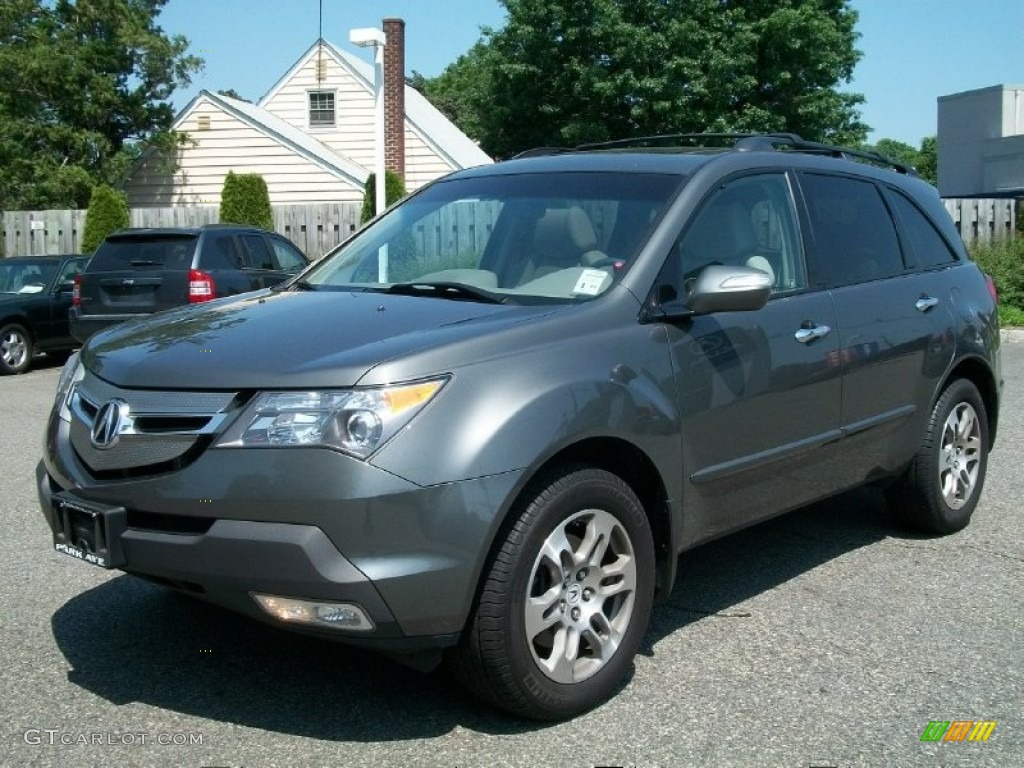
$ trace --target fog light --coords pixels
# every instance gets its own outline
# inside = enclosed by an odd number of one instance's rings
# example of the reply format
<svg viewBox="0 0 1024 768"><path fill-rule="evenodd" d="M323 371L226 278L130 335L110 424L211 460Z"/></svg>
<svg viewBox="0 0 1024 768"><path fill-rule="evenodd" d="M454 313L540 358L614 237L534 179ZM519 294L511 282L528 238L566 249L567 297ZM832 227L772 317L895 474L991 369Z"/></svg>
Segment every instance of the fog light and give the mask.
<svg viewBox="0 0 1024 768"><path fill-rule="evenodd" d="M263 611L281 621L327 627L341 630L356 631L372 631L375 625L358 605L350 603L323 602L251 593L254 599Z"/></svg>

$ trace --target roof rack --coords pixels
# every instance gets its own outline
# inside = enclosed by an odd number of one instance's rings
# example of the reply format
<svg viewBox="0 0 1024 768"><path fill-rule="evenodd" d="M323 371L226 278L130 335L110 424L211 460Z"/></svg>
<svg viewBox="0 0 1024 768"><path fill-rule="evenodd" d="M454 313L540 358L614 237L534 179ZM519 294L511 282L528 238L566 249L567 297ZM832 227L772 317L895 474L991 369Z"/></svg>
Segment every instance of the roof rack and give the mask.
<svg viewBox="0 0 1024 768"><path fill-rule="evenodd" d="M682 133L653 135L579 145L575 149L582 151L598 149L611 149L637 147L668 147L679 146L678 142L682 140L694 141L693 148L713 146L704 142L708 140L719 140L724 143L715 146L735 146L735 143L728 145L723 142L730 141L735 142L758 134L731 132L721 132L709 133Z"/></svg>
<svg viewBox="0 0 1024 768"><path fill-rule="evenodd" d="M559 147L541 146L522 151L514 155L511 159L518 159L576 152L578 148L572 147Z"/></svg>
<svg viewBox="0 0 1024 768"><path fill-rule="evenodd" d="M911 166L893 160L877 152L855 149L805 140L795 133L766 133L764 134L748 134L736 142L735 149L742 151L794 151L831 156L843 159L859 159L892 169L905 175L918 176L916 170Z"/></svg>
<svg viewBox="0 0 1024 768"><path fill-rule="evenodd" d="M670 148L689 149L712 148L730 148L740 151L792 151L829 156L844 159L856 159L891 169L904 175L919 176L914 168L875 152L809 141L794 133L783 132L763 133L741 132L716 132L712 133L689 133L663 134L584 144L573 147L541 147L530 149L515 155L515 159L584 151L609 150L636 148ZM693 142L688 145L680 145L684 142Z"/></svg>

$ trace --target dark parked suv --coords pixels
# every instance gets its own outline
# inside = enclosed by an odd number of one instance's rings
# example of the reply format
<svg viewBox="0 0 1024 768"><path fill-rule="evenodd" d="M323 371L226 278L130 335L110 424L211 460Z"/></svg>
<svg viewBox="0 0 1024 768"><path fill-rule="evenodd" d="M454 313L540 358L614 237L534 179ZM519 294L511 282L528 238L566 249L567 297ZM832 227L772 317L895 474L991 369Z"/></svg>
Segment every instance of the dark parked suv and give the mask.
<svg viewBox="0 0 1024 768"><path fill-rule="evenodd" d="M458 676L483 699L524 717L569 717L603 701L622 683L648 625L653 601L672 590L678 555L702 542L865 483L878 484L904 522L938 535L965 527L978 503L997 424L1001 386L995 289L967 254L935 191L904 166L789 135L736 136L728 148L610 145L541 154L456 173L418 191L285 286L163 315L94 336L62 373L38 475L40 501L58 551L104 568L116 568L281 626L406 655L421 667L447 654Z"/></svg>
<svg viewBox="0 0 1024 768"><path fill-rule="evenodd" d="M269 287L293 276L308 265L308 260L287 238L258 228L235 225L205 225L195 228L127 229L108 236L97 250L86 272L77 280L70 322L72 334L82 343L98 331L115 324L159 311Z"/></svg>
<svg viewBox="0 0 1024 768"><path fill-rule="evenodd" d="M89 256L67 255L16 257L0 260L0 375L18 374L28 370L36 350L62 361L79 343L69 334L68 311L72 303L73 279L87 266Z"/></svg>

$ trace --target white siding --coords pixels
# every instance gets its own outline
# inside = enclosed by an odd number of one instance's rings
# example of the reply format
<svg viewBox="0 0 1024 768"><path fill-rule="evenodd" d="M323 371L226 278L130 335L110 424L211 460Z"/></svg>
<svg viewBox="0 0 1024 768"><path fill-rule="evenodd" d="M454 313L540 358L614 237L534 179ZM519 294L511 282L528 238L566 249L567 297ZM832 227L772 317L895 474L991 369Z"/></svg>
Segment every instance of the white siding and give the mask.
<svg viewBox="0 0 1024 768"><path fill-rule="evenodd" d="M324 50L325 80L317 83L316 74L317 54L315 48L289 80L282 85L270 99L261 105L267 111L322 142L335 152L360 165L372 168L374 161L374 99L359 80L346 69L340 66L334 57ZM308 118L308 93L314 90L335 90L336 127L332 128L310 128Z"/></svg>
<svg viewBox="0 0 1024 768"><path fill-rule="evenodd" d="M406 174L405 179L407 190L411 192L436 179L458 169L444 159L417 134L406 122L406 143L405 152Z"/></svg>
<svg viewBox="0 0 1024 768"><path fill-rule="evenodd" d="M329 147L333 151L366 168L373 169L375 161L374 120L374 94L346 67L327 50L322 51L325 79L318 83L316 63L318 54L314 48L288 80L261 106L279 118L304 131ZM407 120L405 132L406 150L406 187L410 192L456 169L424 141ZM332 128L310 128L308 118L308 93L314 90L335 90L336 127Z"/></svg>
<svg viewBox="0 0 1024 768"><path fill-rule="evenodd" d="M272 203L342 202L362 200L362 190L345 182L289 148L224 111L206 99L200 99L190 113L183 116L176 128L188 133L194 143L181 149L178 168L172 177L162 168L160 158L150 158L136 170L125 186L130 207L190 204L219 204L224 180L229 170L238 173L260 173L267 183ZM201 114L210 118L210 130L198 130L198 118Z"/></svg>

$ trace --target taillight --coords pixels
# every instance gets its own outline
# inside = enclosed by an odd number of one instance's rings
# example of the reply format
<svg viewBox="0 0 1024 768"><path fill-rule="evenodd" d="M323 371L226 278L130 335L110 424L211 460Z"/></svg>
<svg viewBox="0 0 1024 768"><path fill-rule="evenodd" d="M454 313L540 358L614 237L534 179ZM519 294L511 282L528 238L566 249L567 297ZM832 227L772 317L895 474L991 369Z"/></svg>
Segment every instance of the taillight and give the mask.
<svg viewBox="0 0 1024 768"><path fill-rule="evenodd" d="M81 273L74 275L73 281L72 306L77 307L81 307L81 297L82 275Z"/></svg>
<svg viewBox="0 0 1024 768"><path fill-rule="evenodd" d="M201 270L194 269L190 269L188 274L189 288L189 303L198 303L208 301L215 298L215 283L211 275Z"/></svg>
<svg viewBox="0 0 1024 768"><path fill-rule="evenodd" d="M990 275L986 274L985 277L987 286L989 293L992 298L994 302L998 303L998 291L995 283L993 279Z"/></svg>

